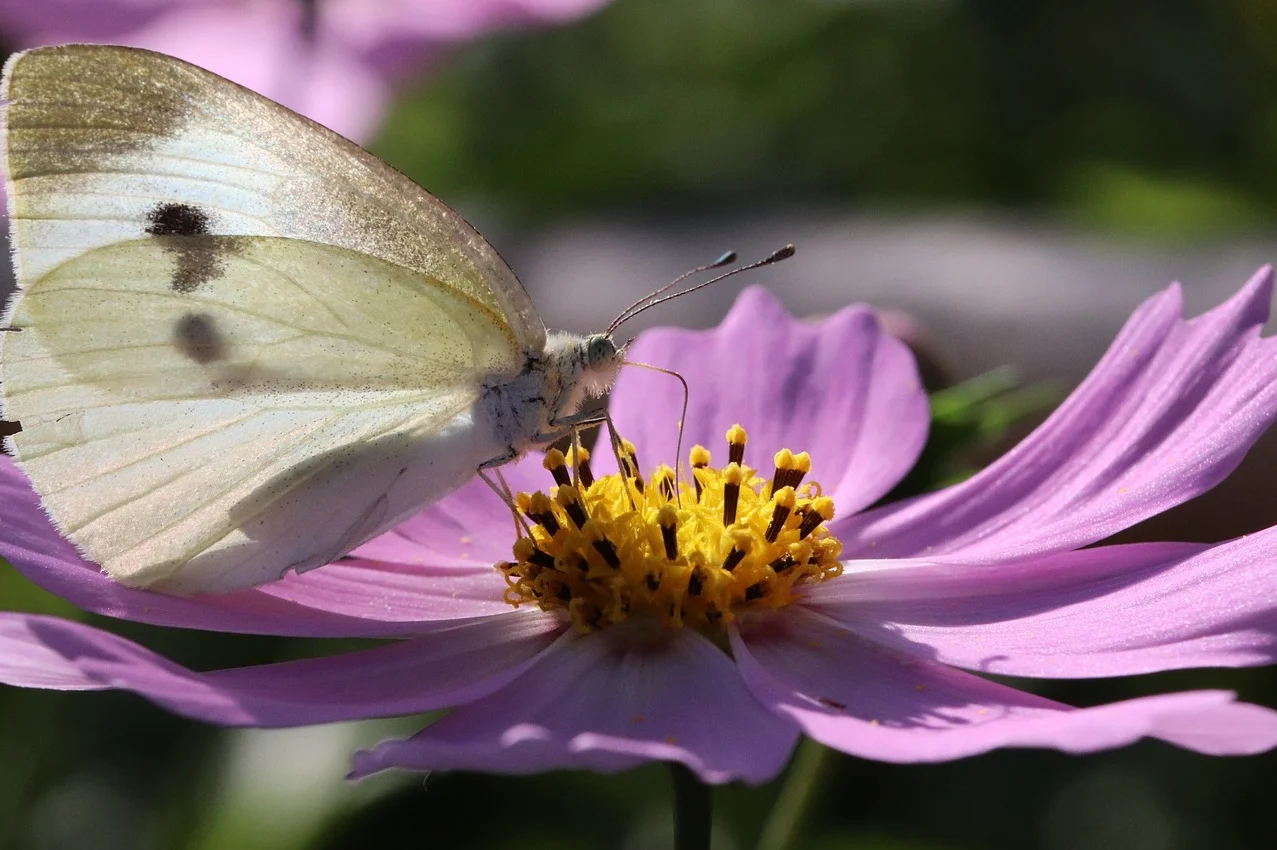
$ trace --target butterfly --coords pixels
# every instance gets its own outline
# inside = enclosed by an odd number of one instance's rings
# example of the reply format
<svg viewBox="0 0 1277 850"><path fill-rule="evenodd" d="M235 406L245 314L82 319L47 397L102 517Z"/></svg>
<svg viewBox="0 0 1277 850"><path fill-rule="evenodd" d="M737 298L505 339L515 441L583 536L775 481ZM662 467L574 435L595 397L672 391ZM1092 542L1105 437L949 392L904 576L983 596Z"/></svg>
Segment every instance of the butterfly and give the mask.
<svg viewBox="0 0 1277 850"><path fill-rule="evenodd" d="M0 90L11 239L19 290L0 323L0 413L22 425L7 445L56 524L83 554L123 584L185 594L234 591L328 563L464 484L480 469L496 467L584 422L580 402L609 388L624 355L608 333L583 336L547 331L523 286L495 250L453 210L358 146L285 108L212 73L163 54L118 46L66 45L17 53L5 64Z"/></svg>

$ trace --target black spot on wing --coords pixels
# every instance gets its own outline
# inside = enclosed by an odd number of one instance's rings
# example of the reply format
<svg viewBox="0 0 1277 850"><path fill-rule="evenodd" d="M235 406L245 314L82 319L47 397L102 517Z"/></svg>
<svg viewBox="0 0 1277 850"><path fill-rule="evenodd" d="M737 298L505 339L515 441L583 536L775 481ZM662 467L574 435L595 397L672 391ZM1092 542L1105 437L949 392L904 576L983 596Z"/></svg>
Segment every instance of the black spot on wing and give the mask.
<svg viewBox="0 0 1277 850"><path fill-rule="evenodd" d="M14 420L15 421L0 420L0 439L20 433L22 430L21 422Z"/></svg>
<svg viewBox="0 0 1277 850"><path fill-rule="evenodd" d="M226 359L227 354L225 342L218 331L212 317L206 313L189 313L180 319L174 329L174 341L183 354L200 364L205 364Z"/></svg>
<svg viewBox="0 0 1277 850"><path fill-rule="evenodd" d="M238 240L231 237L214 237L211 232L211 221L208 213L196 206L173 202L164 202L156 205L148 214L146 232L156 238L175 259L175 266L171 284L173 290L180 293L192 293L204 284L221 277L224 273L223 257L238 250Z"/></svg>
<svg viewBox="0 0 1277 850"><path fill-rule="evenodd" d="M210 234L208 214L197 207L185 204L172 202L159 204L148 213L148 222L147 233L156 236L198 236Z"/></svg>

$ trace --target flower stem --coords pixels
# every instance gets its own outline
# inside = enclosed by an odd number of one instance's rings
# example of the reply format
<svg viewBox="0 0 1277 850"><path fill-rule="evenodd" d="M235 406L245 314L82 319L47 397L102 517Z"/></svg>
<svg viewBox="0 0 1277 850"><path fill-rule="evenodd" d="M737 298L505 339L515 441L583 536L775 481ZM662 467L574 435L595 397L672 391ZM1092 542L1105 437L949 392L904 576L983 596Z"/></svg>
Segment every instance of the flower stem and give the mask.
<svg viewBox="0 0 1277 850"><path fill-rule="evenodd" d="M675 850L709 850L712 821L712 800L710 787L704 783L687 767L680 763L670 763L674 788L674 816Z"/></svg>
<svg viewBox="0 0 1277 850"><path fill-rule="evenodd" d="M756 850L788 850L797 846L800 827L816 801L819 791L823 786L821 780L830 762L830 750L812 739L804 738L799 745L778 797L760 835Z"/></svg>

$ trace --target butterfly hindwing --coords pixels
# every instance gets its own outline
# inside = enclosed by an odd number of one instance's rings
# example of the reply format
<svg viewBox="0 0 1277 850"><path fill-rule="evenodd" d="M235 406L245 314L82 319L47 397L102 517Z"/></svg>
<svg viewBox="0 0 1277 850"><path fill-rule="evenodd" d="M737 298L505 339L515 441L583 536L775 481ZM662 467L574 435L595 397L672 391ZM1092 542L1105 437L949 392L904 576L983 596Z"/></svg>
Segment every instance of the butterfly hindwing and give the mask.
<svg viewBox="0 0 1277 850"><path fill-rule="evenodd" d="M485 375L517 370L522 354L509 329L484 305L450 287L366 254L296 239L162 235L97 248L55 267L29 286L12 314L2 363L7 414L24 425L14 442L20 460L55 520L85 553L122 581L183 590L185 575L199 574L201 591L275 579L284 569L318 566L399 520L411 509L461 483L482 457L499 453L466 418Z"/></svg>

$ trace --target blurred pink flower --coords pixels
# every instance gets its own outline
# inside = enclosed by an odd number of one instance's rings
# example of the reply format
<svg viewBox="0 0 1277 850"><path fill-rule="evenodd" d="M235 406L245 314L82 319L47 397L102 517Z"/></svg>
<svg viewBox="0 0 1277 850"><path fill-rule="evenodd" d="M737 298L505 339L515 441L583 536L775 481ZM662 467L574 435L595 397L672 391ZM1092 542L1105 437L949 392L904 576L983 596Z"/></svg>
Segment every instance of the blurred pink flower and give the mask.
<svg viewBox="0 0 1277 850"><path fill-rule="evenodd" d="M282 103L355 140L366 141L378 127L394 80L421 69L443 50L496 29L568 22L598 9L608 0L37 0L0 0L0 33L19 48L72 41L126 44L161 51L200 65ZM306 20L313 14L313 33Z"/></svg>
<svg viewBox="0 0 1277 850"><path fill-rule="evenodd" d="M713 447L734 421L749 431L749 457L765 460L784 446L807 449L840 513L814 541L841 540L841 575L793 587L792 605L752 608L748 591L723 629L662 628L663 607L581 634L561 612L506 604L513 587L491 564L509 559L514 536L508 511L483 484L473 484L334 564L246 592L183 599L127 588L107 579L53 530L16 466L0 459L0 554L38 585L98 613L170 626L291 635L394 637L390 645L341 655L240 669L192 672L108 632L58 618L0 613L0 681L31 688L132 690L178 713L220 724L285 726L450 708L454 711L408 740L389 741L356 756L355 776L393 767L526 773L564 767L611 771L653 760L682 761L707 781L767 781L783 767L800 732L854 756L902 762L947 760L1002 747L1048 747L1084 753L1151 737L1209 754L1253 753L1277 746L1277 713L1220 691L1181 692L1079 709L991 681L978 674L1047 678L1111 677L1182 668L1252 666L1277 661L1277 528L1220 544L1154 543L1083 548L1211 488L1227 475L1277 415L1277 340L1259 337L1272 293L1267 268L1230 301L1189 322L1175 286L1139 307L1098 367L1045 423L1007 455L963 484L870 510L913 464L926 438L929 410L904 344L882 333L872 310L851 306L816 326L793 320L762 289L745 292L721 327L707 333L668 329L645 332L633 343L632 358L679 369L693 388L683 440ZM614 420L648 460L673 459L682 397L676 382L634 368L622 372L611 401ZM515 490L541 490L550 478L539 455L504 468ZM603 561L587 560L554 562L556 574L589 584ZM680 606L716 592L684 571ZM675 584L672 572L645 579L650 591ZM728 581L772 557L733 563ZM600 483L610 456L601 452L593 462ZM611 557L635 558L622 539ZM793 573L777 559L772 579Z"/></svg>

